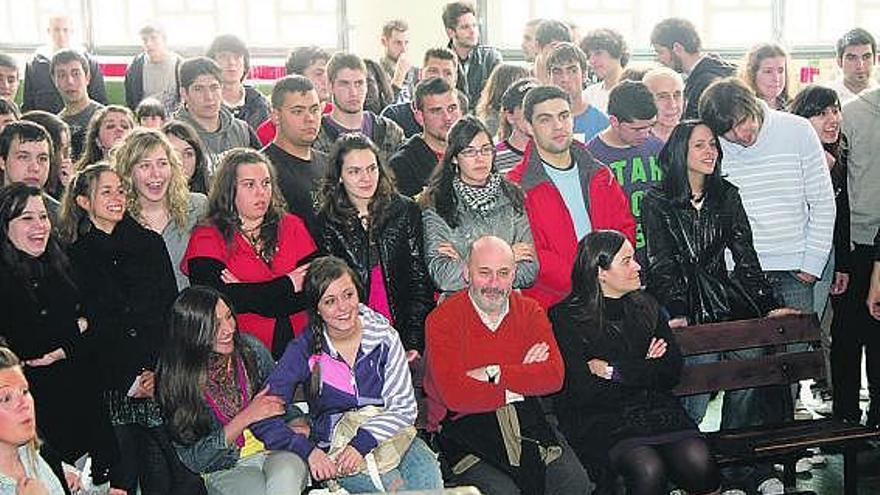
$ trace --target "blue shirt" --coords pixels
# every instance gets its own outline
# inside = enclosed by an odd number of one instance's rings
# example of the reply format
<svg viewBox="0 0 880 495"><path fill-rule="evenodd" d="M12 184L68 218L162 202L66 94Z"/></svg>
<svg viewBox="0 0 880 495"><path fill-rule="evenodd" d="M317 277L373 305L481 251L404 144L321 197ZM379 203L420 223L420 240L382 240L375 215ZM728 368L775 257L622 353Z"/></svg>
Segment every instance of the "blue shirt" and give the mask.
<svg viewBox="0 0 880 495"><path fill-rule="evenodd" d="M603 112L591 104L584 112L574 117L574 138L587 144L594 137L610 125L609 118Z"/></svg>
<svg viewBox="0 0 880 495"><path fill-rule="evenodd" d="M587 212L577 163L574 163L569 169L561 170L542 162L543 168L560 193L571 217L575 230L576 238L579 240L592 231L591 223Z"/></svg>

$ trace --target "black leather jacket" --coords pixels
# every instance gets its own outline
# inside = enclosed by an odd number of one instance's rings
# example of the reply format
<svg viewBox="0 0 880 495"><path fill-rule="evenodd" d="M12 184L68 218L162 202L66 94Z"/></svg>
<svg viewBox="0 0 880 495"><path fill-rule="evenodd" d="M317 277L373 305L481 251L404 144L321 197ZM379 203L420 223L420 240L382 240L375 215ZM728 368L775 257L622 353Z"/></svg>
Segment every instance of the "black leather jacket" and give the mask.
<svg viewBox="0 0 880 495"><path fill-rule="evenodd" d="M424 346L424 324L426 316L434 307L434 289L424 261L423 230L420 208L411 199L398 195L388 207L386 219L375 234L378 241L377 249L389 305L396 329L406 350L416 350L423 354ZM364 287L363 302L368 301L371 282L371 270L375 263L371 258L368 233L357 220L347 225L330 220L324 211L318 217L319 236L316 240L321 250L341 258L358 273Z"/></svg>
<svg viewBox="0 0 880 495"><path fill-rule="evenodd" d="M764 316L771 310L781 306L763 272L753 246L751 229L737 188L723 179L719 189L708 194L701 209L697 210L690 203L678 204L669 199L662 187L651 189L645 197L642 209L642 218L648 260L647 275L647 290L664 305L672 317L687 317L690 325ZM732 276L728 275L724 256L725 248L731 251L735 264Z"/></svg>

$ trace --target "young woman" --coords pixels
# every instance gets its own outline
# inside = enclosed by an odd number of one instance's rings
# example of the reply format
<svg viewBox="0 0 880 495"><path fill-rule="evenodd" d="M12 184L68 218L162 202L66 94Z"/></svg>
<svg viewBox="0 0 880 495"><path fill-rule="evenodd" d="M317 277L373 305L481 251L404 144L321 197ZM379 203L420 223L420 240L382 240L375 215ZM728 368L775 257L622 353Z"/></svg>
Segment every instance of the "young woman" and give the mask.
<svg viewBox="0 0 880 495"><path fill-rule="evenodd" d="M517 266L513 288L524 288L532 285L539 270L528 219L523 206L523 195L520 189L497 172L494 163L495 148L489 132L479 119L473 116L466 116L454 124L448 135L446 151L439 168L420 201L424 207L425 257L428 271L438 290L445 294L463 289L468 285L463 277L469 246L477 239L486 235L494 235L506 241L514 250Z"/></svg>
<svg viewBox="0 0 880 495"><path fill-rule="evenodd" d="M503 96L508 88L516 81L529 76L529 72L524 66L506 63L500 63L493 69L480 95L479 101L475 103L475 113L485 124L491 136L495 136L499 129L500 121L503 117L502 106Z"/></svg>
<svg viewBox="0 0 880 495"><path fill-rule="evenodd" d="M73 150L74 156L80 156L75 165L75 170L80 170L88 165L96 163L109 158L109 151L135 127L134 115L128 108L118 105L109 105L96 111L89 123L85 137L83 150Z"/></svg>
<svg viewBox="0 0 880 495"><path fill-rule="evenodd" d="M654 299L640 290L639 266L634 257L634 249L625 236L615 231L593 231L580 241L572 273L572 292L560 304L552 308L549 315L565 362L566 374L564 385L555 405L561 429L584 464L593 468L607 464L624 477L630 495L658 495L667 493L667 476L688 493L699 494L716 493L720 485L719 473L704 439L670 390L678 382L682 359L661 309Z"/></svg>
<svg viewBox="0 0 880 495"><path fill-rule="evenodd" d="M498 128L498 137L499 141L496 146L495 164L499 172L505 174L522 160L525 148L531 139L523 112L523 103L525 95L528 91L540 84L536 79L529 78L516 81L504 92L501 102L500 120Z"/></svg>
<svg viewBox="0 0 880 495"><path fill-rule="evenodd" d="M398 333L384 317L360 303L361 288L357 274L342 260L333 256L313 260L307 274L304 289L308 300L310 319L309 331L291 343L268 379L268 393L290 400L297 386L304 385L308 397L312 428L311 436L306 436L293 430L278 416L254 425L254 431L268 449L293 451L308 463L314 481L335 479L350 492L359 493L379 491L429 490L442 488L443 484L436 456L415 433L413 425L418 412L409 370Z"/></svg>
<svg viewBox="0 0 880 495"><path fill-rule="evenodd" d="M745 71L743 78L749 87L753 89L758 97L766 102L771 109L785 111L789 101L787 65L788 61L788 54L781 46L770 43L763 43L753 47L746 55Z"/></svg>
<svg viewBox="0 0 880 495"><path fill-rule="evenodd" d="M168 428L182 462L191 470L204 478L209 494L224 495L251 494L256 495L301 493L309 478L304 461L291 452L281 451L270 452L263 449L250 432L250 425L265 418L285 415L284 398L268 394L263 384L275 364L268 350L255 337L237 332L236 318L230 300L214 289L202 285L184 289L171 308L168 341L160 357L156 375L158 399L166 415Z"/></svg>
<svg viewBox="0 0 880 495"><path fill-rule="evenodd" d="M190 234L195 225L207 213L207 199L204 194L189 192L178 157L168 140L160 131L146 128L137 128L125 139L113 155L117 172L122 176L127 192L127 209L130 215L142 225L162 236L169 254L178 290L189 286L189 280L181 270L180 265L189 241Z"/></svg>
<svg viewBox="0 0 880 495"><path fill-rule="evenodd" d="M429 283L424 258L422 225L420 208L412 201L396 192L384 166L379 160L377 147L363 133L341 135L332 149L325 179L320 198L320 209L317 222L320 235L318 242L323 251L343 259L353 268L365 285L364 301L366 305L388 318L400 333L409 361L415 360L424 350L424 320L434 306L433 289Z"/></svg>
<svg viewBox="0 0 880 495"><path fill-rule="evenodd" d="M8 494L63 495L65 492L59 480L41 456L37 444L34 398L31 394L28 382L23 372L21 362L9 348L0 346L0 493Z"/></svg>
<svg viewBox="0 0 880 495"><path fill-rule="evenodd" d="M166 136L177 154L190 191L207 194L209 185L208 180L209 176L207 155L202 142L197 133L189 123L173 119L162 126L162 131Z"/></svg>
<svg viewBox="0 0 880 495"><path fill-rule="evenodd" d="M316 252L316 247L301 218L285 212L283 199L277 187L274 169L265 156L256 150L237 148L225 153L214 178L210 196L207 217L193 230L182 264L183 272L188 275L192 284L208 285L225 294L239 311L239 323L244 331L257 337L276 357L280 356L289 340L303 331L306 324L305 314L300 314L306 307L302 292L302 282L308 259Z"/></svg>
<svg viewBox="0 0 880 495"><path fill-rule="evenodd" d="M69 252L77 285L81 290L88 319L98 329L95 358L103 379L104 400L120 447L124 488L131 494L139 484L142 493L170 493L178 479L185 479L162 426L162 416L153 397L155 363L166 334L168 311L178 293L168 252L160 235L142 226L127 213L125 207L125 189L119 174L105 162L88 166L76 174L64 197L61 214L61 233L70 244Z"/></svg>
<svg viewBox="0 0 880 495"><path fill-rule="evenodd" d="M215 38L208 49L206 56L216 61L222 71L222 96L224 104L230 109L235 117L248 123L253 130L269 118L269 106L262 94L253 87L243 84L248 75L250 67L250 53L244 41L234 35L226 34Z"/></svg>
<svg viewBox="0 0 880 495"><path fill-rule="evenodd" d="M117 454L116 443L95 379L95 368L91 365L95 330L93 323L86 315L82 297L70 274L71 267L67 257L59 246L50 222L41 189L18 182L0 189L0 298L4 306L4 317L0 327L0 337L24 359L31 393L40 405L37 418L43 438L51 447L48 459L52 465L60 466L61 460L72 466L84 453L92 456L92 480L97 486L106 483ZM75 486L78 481L75 472L70 481Z"/></svg>

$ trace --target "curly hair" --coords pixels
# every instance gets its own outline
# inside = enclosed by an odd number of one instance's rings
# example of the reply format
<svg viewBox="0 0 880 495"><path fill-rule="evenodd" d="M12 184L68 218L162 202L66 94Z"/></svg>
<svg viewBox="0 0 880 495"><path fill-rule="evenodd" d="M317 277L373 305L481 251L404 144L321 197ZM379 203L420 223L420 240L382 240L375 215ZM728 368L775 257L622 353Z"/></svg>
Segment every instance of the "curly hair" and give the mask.
<svg viewBox="0 0 880 495"><path fill-rule="evenodd" d="M139 194L133 183L134 170L145 156L159 147L165 152L171 171L171 175L165 197L165 207L170 217L179 228L184 228L187 221L187 213L189 206L189 192L186 179L183 174L181 164L168 139L158 130L146 128L137 128L121 142L113 155L113 162L125 185L127 192L126 197L127 209L133 218L144 224L141 214L141 205L139 199Z"/></svg>

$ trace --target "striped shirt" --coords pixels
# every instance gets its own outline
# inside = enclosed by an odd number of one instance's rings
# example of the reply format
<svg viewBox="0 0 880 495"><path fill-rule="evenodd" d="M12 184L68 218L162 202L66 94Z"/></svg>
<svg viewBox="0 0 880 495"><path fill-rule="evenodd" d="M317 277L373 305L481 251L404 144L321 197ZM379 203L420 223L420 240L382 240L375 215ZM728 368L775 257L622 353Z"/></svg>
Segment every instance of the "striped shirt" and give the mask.
<svg viewBox="0 0 880 495"><path fill-rule="evenodd" d="M829 172L821 144L815 131L807 119L770 109L764 102L760 102L764 113L764 120L755 143L747 148L720 138L723 153L722 170L728 180L739 188L752 231L754 246L764 271L800 270L820 277L831 248L835 215L835 200ZM728 269L733 267L732 257L727 253Z"/></svg>
<svg viewBox="0 0 880 495"><path fill-rule="evenodd" d="M313 435L319 448L328 448L336 424L346 412L370 405L382 407L383 412L364 421L350 444L364 456L381 442L392 437L403 428L414 424L417 414L417 407L409 370L404 351L397 332L382 315L361 304L359 308L359 315L363 328L361 344L352 368L345 362L325 334L321 354L312 354L312 332L308 331L290 343L267 381L271 393L283 397L289 404L298 385L304 384L307 391L316 363L320 363L321 377L321 391L309 404ZM307 438L292 431L280 416L253 424L252 430L268 449L293 451L306 461L314 446Z"/></svg>

